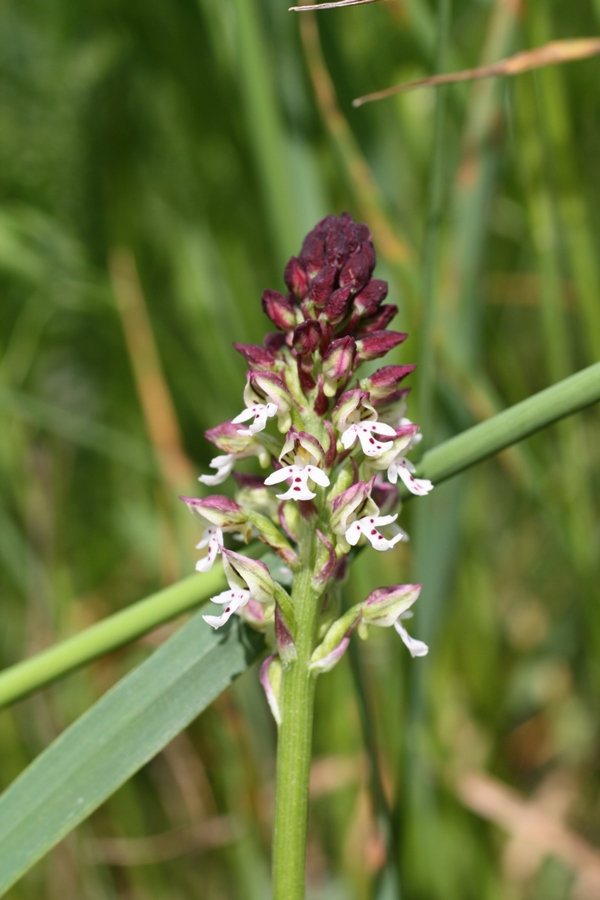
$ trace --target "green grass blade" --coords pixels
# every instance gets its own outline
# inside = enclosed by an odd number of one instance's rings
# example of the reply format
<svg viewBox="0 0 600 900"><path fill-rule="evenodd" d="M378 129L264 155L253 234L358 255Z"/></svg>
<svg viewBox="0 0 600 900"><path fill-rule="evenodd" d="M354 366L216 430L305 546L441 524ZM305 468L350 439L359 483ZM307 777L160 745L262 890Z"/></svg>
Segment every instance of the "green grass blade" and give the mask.
<svg viewBox="0 0 600 900"><path fill-rule="evenodd" d="M600 400L600 363L596 363L513 406L498 415L467 430L426 453L418 468L418 477L425 477L437 484L525 438L537 431Z"/></svg>
<svg viewBox="0 0 600 900"><path fill-rule="evenodd" d="M0 672L0 708L15 701L105 654L129 643L168 621L196 607L225 586L223 575L219 569L201 576L194 575L184 579L140 601L36 655Z"/></svg>
<svg viewBox="0 0 600 900"><path fill-rule="evenodd" d="M243 628L238 620L229 628L215 632L197 615L144 663L127 676L56 740L13 784L0 798L0 895L4 894L30 867L96 809L127 780L177 735L248 667L264 646L262 637Z"/></svg>

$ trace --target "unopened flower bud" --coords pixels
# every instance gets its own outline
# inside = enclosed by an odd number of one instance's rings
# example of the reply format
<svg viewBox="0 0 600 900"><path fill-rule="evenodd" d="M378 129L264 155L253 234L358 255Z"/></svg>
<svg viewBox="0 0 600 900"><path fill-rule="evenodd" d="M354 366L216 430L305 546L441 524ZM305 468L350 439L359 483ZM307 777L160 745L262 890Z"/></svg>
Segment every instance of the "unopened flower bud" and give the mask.
<svg viewBox="0 0 600 900"><path fill-rule="evenodd" d="M393 304L383 304L373 316L366 317L360 320L356 328L356 336L359 337L385 330L398 311L398 307Z"/></svg>
<svg viewBox="0 0 600 900"><path fill-rule="evenodd" d="M339 283L340 287L351 286L354 292L358 292L366 285L370 278L375 265L375 253L371 242L362 245L360 249L351 256L342 269L339 278Z"/></svg>
<svg viewBox="0 0 600 900"><path fill-rule="evenodd" d="M292 257L287 264L285 269L284 280L291 293L299 300L303 298L306 294L308 287L309 280L305 269L302 263L296 257Z"/></svg>
<svg viewBox="0 0 600 900"><path fill-rule="evenodd" d="M398 392L398 384L409 374L413 372L416 366L412 364L401 366L396 366L392 365L383 367L379 369L371 375L361 380L359 383L361 389L368 392L370 396L370 402L375 406L388 400L397 398Z"/></svg>
<svg viewBox="0 0 600 900"><path fill-rule="evenodd" d="M308 319L295 328L293 334L293 347L301 357L314 353L319 346L321 338L321 328L319 322L314 319Z"/></svg>
<svg viewBox="0 0 600 900"><path fill-rule="evenodd" d="M277 328L283 331L291 331L295 326L297 321L296 317L296 313L291 303L278 291L268 289L263 292L262 303L263 309L265 313Z"/></svg>
<svg viewBox="0 0 600 900"><path fill-rule="evenodd" d="M328 299L333 292L337 271L333 266L326 266L318 272L311 281L306 300L319 309L323 308Z"/></svg>
<svg viewBox="0 0 600 900"><path fill-rule="evenodd" d="M375 331L357 340L357 358L360 362L380 358L395 347L402 343L406 339L407 334L389 331Z"/></svg>
<svg viewBox="0 0 600 900"><path fill-rule="evenodd" d="M236 503L228 497L221 495L212 495L203 499L181 496L180 498L192 513L204 523L209 523L223 529L239 529L249 533L251 529L246 512Z"/></svg>
<svg viewBox="0 0 600 900"><path fill-rule="evenodd" d="M335 291L329 296L321 314L320 318L335 326L341 323L346 317L351 301L352 289L349 285Z"/></svg>
<svg viewBox="0 0 600 900"><path fill-rule="evenodd" d="M421 583L414 585L397 585L389 587L382 587L373 591L360 606L364 622L369 625L384 627L393 626L398 618L416 601L419 596L422 587Z"/></svg>
<svg viewBox="0 0 600 900"><path fill-rule="evenodd" d="M251 370L256 371L266 371L270 372L275 371L277 364L276 357L268 350L259 345L250 345L233 342L234 347L245 359Z"/></svg>
<svg viewBox="0 0 600 900"><path fill-rule="evenodd" d="M356 295L353 302L353 308L359 316L370 316L374 314L388 294L388 284L384 280L372 279L359 294Z"/></svg>
<svg viewBox="0 0 600 900"><path fill-rule="evenodd" d="M356 345L353 337L347 336L337 339L331 343L322 360L322 368L324 379L324 393L330 398L335 395L341 383L347 381L352 374L356 352Z"/></svg>

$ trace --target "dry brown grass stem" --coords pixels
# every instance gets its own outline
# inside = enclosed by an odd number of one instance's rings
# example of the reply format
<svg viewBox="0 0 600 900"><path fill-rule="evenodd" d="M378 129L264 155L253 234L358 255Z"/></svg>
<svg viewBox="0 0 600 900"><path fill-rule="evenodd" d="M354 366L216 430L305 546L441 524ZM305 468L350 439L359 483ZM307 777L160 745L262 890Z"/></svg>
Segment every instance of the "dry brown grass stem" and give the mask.
<svg viewBox="0 0 600 900"><path fill-rule="evenodd" d="M380 2L386 2L386 0L338 0L338 2L328 2L317 4L301 6L294 6L289 8L289 11L309 11L327 9L333 9L339 7L343 7L365 5Z"/></svg>
<svg viewBox="0 0 600 900"><path fill-rule="evenodd" d="M111 252L109 260L109 269L112 286L122 324L137 391L151 442L155 450L165 482L176 492L193 480L193 468L183 449L180 431L173 402L164 376L134 258L130 251L119 247Z"/></svg>
<svg viewBox="0 0 600 900"><path fill-rule="evenodd" d="M354 100L353 106L358 107L368 102L387 98L396 94L405 92L421 87L432 87L469 81L496 76L512 76L546 66L564 63L600 55L600 38L582 38L578 39L554 41L540 47L521 52L493 64L465 70L459 72L442 74L408 82L365 95Z"/></svg>

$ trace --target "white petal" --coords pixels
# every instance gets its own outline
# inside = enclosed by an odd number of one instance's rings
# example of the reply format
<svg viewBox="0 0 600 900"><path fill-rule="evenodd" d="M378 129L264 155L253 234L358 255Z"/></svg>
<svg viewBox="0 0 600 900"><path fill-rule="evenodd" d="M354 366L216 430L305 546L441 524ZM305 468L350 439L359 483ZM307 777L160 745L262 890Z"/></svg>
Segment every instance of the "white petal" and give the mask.
<svg viewBox="0 0 600 900"><path fill-rule="evenodd" d="M315 498L316 494L309 489L305 480L299 484L295 483L290 487L288 491L280 495L275 495L279 499L286 500L290 499L299 500L309 500Z"/></svg>
<svg viewBox="0 0 600 900"><path fill-rule="evenodd" d="M425 496L432 490L434 486L432 482L426 479L416 479L412 476L403 462L397 465L397 472L409 491L415 495L421 496Z"/></svg>
<svg viewBox="0 0 600 900"><path fill-rule="evenodd" d="M393 441L381 442L378 441L372 436L370 432L359 426L358 435L361 445L363 451L366 456L377 457L393 447Z"/></svg>
<svg viewBox="0 0 600 900"><path fill-rule="evenodd" d="M291 477L298 475L301 471L300 467L296 465L290 465L292 466L287 466L275 471L265 479L264 484L267 485L271 485L285 480Z"/></svg>
<svg viewBox="0 0 600 900"><path fill-rule="evenodd" d="M396 484L398 479L398 467L396 463L392 462L387 471L388 481L393 484Z"/></svg>
<svg viewBox="0 0 600 900"><path fill-rule="evenodd" d="M326 474L322 470L315 466L309 465L305 467L305 471L309 474L311 480L317 484L324 487L329 486L330 480Z"/></svg>
<svg viewBox="0 0 600 900"><path fill-rule="evenodd" d="M345 537L347 541L350 545L355 546L358 542L360 538L362 531L361 526L359 522L355 522L346 530Z"/></svg>
<svg viewBox="0 0 600 900"><path fill-rule="evenodd" d="M344 431L341 436L341 441L342 445L345 449L349 449L355 443L357 435L357 425L352 425Z"/></svg>
<svg viewBox="0 0 600 900"><path fill-rule="evenodd" d="M219 470L213 475L203 475L199 477L199 481L209 486L213 486L222 483L229 475L234 468L235 458L232 454L217 456L210 461L210 466Z"/></svg>
<svg viewBox="0 0 600 900"><path fill-rule="evenodd" d="M398 633L413 658L427 655L429 648L424 642L411 637L398 620L394 624L394 628Z"/></svg>
<svg viewBox="0 0 600 900"><path fill-rule="evenodd" d="M226 623L231 616L240 608L246 605L250 597L250 592L243 590L230 590L217 595L210 600L215 603L228 604L221 616L203 615L204 620L215 629Z"/></svg>
<svg viewBox="0 0 600 900"><path fill-rule="evenodd" d="M364 428L366 428L373 433L391 436L395 437L397 431L392 426L383 422L375 421L374 422L368 421L364 421L359 424Z"/></svg>
<svg viewBox="0 0 600 900"><path fill-rule="evenodd" d="M223 534L220 528L210 528L205 531L205 538L197 547L208 544L208 551L207 556L197 562L195 567L198 572L208 572L212 567L223 545Z"/></svg>
<svg viewBox="0 0 600 900"><path fill-rule="evenodd" d="M396 520L399 514L395 514L376 518L375 519L373 524L377 526L382 526L390 524Z"/></svg>
<svg viewBox="0 0 600 900"><path fill-rule="evenodd" d="M235 418L231 420L233 424L237 424L248 420L249 419L254 417L256 413L256 409L246 408L239 414Z"/></svg>

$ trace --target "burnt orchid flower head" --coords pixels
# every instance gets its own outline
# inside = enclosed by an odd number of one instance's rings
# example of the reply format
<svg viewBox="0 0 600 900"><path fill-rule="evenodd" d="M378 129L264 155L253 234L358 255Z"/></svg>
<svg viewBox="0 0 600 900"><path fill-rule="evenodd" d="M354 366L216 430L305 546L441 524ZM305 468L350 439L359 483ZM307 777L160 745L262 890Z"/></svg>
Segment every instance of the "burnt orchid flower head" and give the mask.
<svg viewBox="0 0 600 900"><path fill-rule="evenodd" d="M359 546L385 553L408 537L398 524L400 480L413 495L426 495L434 485L417 477L407 455L420 440L419 427L406 418L404 379L415 369L414 364L389 364L375 369L372 363L403 343L408 335L388 328L398 308L386 303L388 284L373 277L376 259L369 229L346 214L324 218L305 238L301 251L287 263L284 276L286 291L265 290L261 307L276 330L266 334L263 345L234 343L248 365L242 410L231 420L208 430L206 436L221 452L209 463L215 473L200 476L200 482L213 487L234 475L235 501L219 494L202 499L182 498L205 528L198 549L206 551L196 568L206 572L220 557L230 589L213 597L222 613L204 616L209 625L219 629L235 613L266 635L272 649L260 672L274 717L281 718L280 690L286 671L302 657L315 675L331 669L343 653L355 628L364 637L369 626L394 627L413 656L425 655L428 647L409 635L402 623L419 594L420 585L398 585L376 589L365 601L342 613L339 587ZM260 560L260 543L249 557L225 545L231 538L248 542L255 537L265 545L266 556ZM239 461L256 458L265 475L235 471ZM315 627L308 630L301 625L304 617L313 617ZM359 368L368 361L370 369L360 377Z"/></svg>

